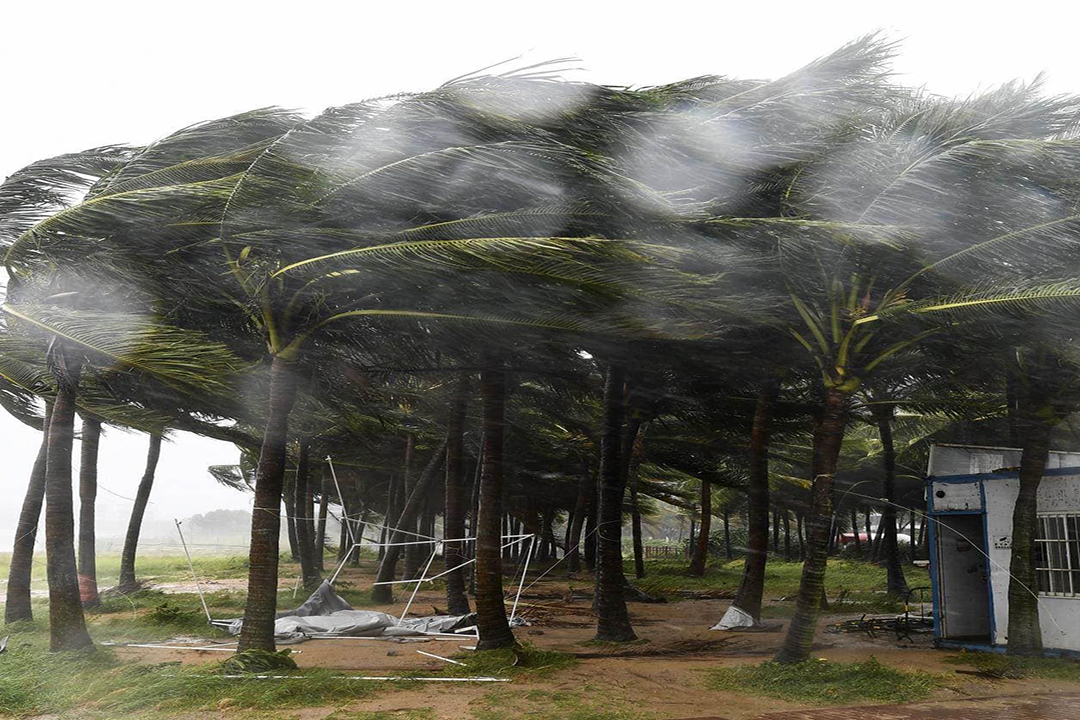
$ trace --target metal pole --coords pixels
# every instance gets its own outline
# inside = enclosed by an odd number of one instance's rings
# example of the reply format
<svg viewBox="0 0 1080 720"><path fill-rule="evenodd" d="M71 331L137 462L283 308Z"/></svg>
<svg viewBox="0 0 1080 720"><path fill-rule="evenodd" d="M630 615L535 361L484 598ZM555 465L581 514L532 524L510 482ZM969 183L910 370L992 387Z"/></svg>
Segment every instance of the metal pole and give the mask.
<svg viewBox="0 0 1080 720"><path fill-rule="evenodd" d="M530 538L530 542L519 586L514 600L510 617L508 622L512 622L514 618L526 577L529 565L535 544L535 535Z"/></svg>
<svg viewBox="0 0 1080 720"><path fill-rule="evenodd" d="M181 523L179 520L174 518L175 524L190 568L201 603L209 623L213 623L212 617L209 611L199 582L193 566L193 562L180 527Z"/></svg>
<svg viewBox="0 0 1080 720"><path fill-rule="evenodd" d="M345 503L344 497L341 490L332 461L331 456L327 455L326 457L340 502L342 507L342 516L351 546L355 544L355 539L352 525L352 521L349 517Z"/></svg>
<svg viewBox="0 0 1080 720"><path fill-rule="evenodd" d="M406 616L417 593L421 585L426 580L426 574L432 563L437 553L437 548L431 554L421 574L420 578L415 580L416 585L400 619L398 620L397 625L400 626Z"/></svg>

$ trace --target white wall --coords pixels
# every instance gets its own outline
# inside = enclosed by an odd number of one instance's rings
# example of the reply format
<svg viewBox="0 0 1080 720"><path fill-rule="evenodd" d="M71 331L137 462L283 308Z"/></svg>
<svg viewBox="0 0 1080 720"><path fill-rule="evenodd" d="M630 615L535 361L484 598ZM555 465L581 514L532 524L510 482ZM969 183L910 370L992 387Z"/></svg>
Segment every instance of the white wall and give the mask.
<svg viewBox="0 0 1080 720"><path fill-rule="evenodd" d="M1012 513L1018 492L1018 479L1004 479L988 479L983 482L986 499L988 542L991 561L991 583L994 600L995 635L994 644L1007 645L1009 568L1011 549ZM1080 598L1039 597L1040 619L1044 648L1080 651ZM1038 493L1038 512L1080 512L1080 474L1043 477Z"/></svg>

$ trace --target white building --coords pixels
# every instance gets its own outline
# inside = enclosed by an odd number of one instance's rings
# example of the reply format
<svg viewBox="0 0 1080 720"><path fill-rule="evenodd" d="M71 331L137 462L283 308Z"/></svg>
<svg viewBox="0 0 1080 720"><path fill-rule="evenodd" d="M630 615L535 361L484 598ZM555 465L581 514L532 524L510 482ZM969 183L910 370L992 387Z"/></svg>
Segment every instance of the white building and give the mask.
<svg viewBox="0 0 1080 720"><path fill-rule="evenodd" d="M1008 593L1013 509L1018 492L1019 449L950 445L936 445L931 448L927 485L927 505L930 518L929 548L935 636L942 645L982 649L1005 648L1008 640ZM1080 654L1080 453L1052 452L1037 496L1038 530L1037 589L1044 649Z"/></svg>

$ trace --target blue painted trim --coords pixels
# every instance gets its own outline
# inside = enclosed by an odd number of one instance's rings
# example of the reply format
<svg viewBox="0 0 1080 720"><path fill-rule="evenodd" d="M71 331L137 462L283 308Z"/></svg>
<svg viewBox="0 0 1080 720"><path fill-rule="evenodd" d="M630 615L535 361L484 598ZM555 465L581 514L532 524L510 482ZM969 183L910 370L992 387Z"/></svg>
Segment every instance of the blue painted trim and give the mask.
<svg viewBox="0 0 1080 720"><path fill-rule="evenodd" d="M937 639L937 646L941 648L970 650L1003 654L1007 652L1007 645L991 644L964 643L947 639ZM1080 658L1080 651L1067 649L1049 648L1043 648L1043 655L1047 657L1074 658Z"/></svg>
<svg viewBox="0 0 1080 720"><path fill-rule="evenodd" d="M927 491L927 514L931 519L928 530L928 551L929 571L932 593L932 614L934 635L936 639L941 639L941 613L940 609L937 561L938 548L936 534L936 527L933 492Z"/></svg>
<svg viewBox="0 0 1080 720"><path fill-rule="evenodd" d="M942 638L937 641L938 646L946 648L955 649L971 650L985 652L1005 653L1007 649L1003 646L960 642Z"/></svg>
<svg viewBox="0 0 1080 720"><path fill-rule="evenodd" d="M987 588L989 604L988 608L989 614L991 643L996 642L996 633L995 600L993 589L993 575L991 562L989 557L991 550L990 537L988 529L988 513L984 510L987 508L985 484L981 481L979 485L981 503L984 509L982 516L984 551L986 555L986 564Z"/></svg>

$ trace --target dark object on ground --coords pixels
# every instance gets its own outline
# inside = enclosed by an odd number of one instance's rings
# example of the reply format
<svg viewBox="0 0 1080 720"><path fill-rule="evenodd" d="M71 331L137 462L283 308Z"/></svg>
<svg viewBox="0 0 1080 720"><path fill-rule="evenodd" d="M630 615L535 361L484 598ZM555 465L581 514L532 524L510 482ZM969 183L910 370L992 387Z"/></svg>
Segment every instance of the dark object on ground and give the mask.
<svg viewBox="0 0 1080 720"><path fill-rule="evenodd" d="M626 600L631 602L652 603L668 603L667 599L663 597L651 595L635 587L631 584L627 583L624 588Z"/></svg>

